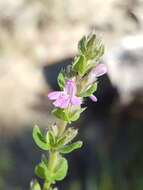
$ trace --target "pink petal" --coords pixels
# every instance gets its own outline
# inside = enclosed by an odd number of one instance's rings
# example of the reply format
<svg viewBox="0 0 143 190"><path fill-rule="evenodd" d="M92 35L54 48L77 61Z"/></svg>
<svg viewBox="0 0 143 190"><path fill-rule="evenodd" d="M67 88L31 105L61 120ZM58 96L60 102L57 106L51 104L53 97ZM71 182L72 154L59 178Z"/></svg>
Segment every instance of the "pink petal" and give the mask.
<svg viewBox="0 0 143 190"><path fill-rule="evenodd" d="M48 98L51 100L57 100L55 99L59 98L59 96L60 96L64 93L61 91L53 91L55 92L51 92L48 94Z"/></svg>
<svg viewBox="0 0 143 190"><path fill-rule="evenodd" d="M92 101L97 102L97 99L95 95L94 97L93 93L91 96L89 96Z"/></svg>
<svg viewBox="0 0 143 190"><path fill-rule="evenodd" d="M64 89L67 94L71 96L74 96L76 93L76 89L77 91L76 87L76 83L75 82L71 80L67 80L65 84L65 88Z"/></svg>
<svg viewBox="0 0 143 190"><path fill-rule="evenodd" d="M71 104L75 106L77 105L81 105L82 103L82 99L78 97L74 96L72 96L70 100Z"/></svg>
<svg viewBox="0 0 143 190"><path fill-rule="evenodd" d="M70 102L70 97L65 95L65 96L60 97L55 101L53 102L54 106L62 108L67 108Z"/></svg>
<svg viewBox="0 0 143 190"><path fill-rule="evenodd" d="M107 72L107 66L104 64L101 64L97 65L91 72L96 76L94 77L98 77L101 76Z"/></svg>

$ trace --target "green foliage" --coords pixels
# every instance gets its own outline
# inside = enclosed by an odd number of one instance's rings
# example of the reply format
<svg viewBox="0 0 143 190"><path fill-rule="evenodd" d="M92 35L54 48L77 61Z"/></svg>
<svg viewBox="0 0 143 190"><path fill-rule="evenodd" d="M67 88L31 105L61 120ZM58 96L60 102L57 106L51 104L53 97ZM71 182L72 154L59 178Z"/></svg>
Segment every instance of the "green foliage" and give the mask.
<svg viewBox="0 0 143 190"><path fill-rule="evenodd" d="M35 167L35 174L39 177L46 180L46 181L50 181L49 182L54 184L56 180L57 181L64 179L67 173L68 169L68 164L66 159L61 156L58 157L60 158L58 158L56 166L53 171L48 167L48 164L46 160L45 162L45 156L43 161L43 158L40 163Z"/></svg>
<svg viewBox="0 0 143 190"><path fill-rule="evenodd" d="M36 124L33 129L33 134L32 132L33 138L37 146L44 150L49 150L50 149L50 145L48 141L46 141L46 140L42 134L38 126Z"/></svg>
<svg viewBox="0 0 143 190"><path fill-rule="evenodd" d="M97 83L94 83L91 87L84 92L83 92L78 96L83 97L87 97L93 94L97 89Z"/></svg>
<svg viewBox="0 0 143 190"><path fill-rule="evenodd" d="M78 49L80 54L84 55L86 51L86 37L85 36L79 41L78 45Z"/></svg>
<svg viewBox="0 0 143 190"><path fill-rule="evenodd" d="M76 58L73 64L73 71L77 72L81 75L83 75L87 73L91 68L97 64L97 60L104 54L104 48L103 44L102 44L100 39L94 34L90 34L89 36L85 37L85 36L79 41L78 46L79 54Z"/></svg>
<svg viewBox="0 0 143 190"><path fill-rule="evenodd" d="M30 183L30 190L41 190L41 188L37 180L32 180Z"/></svg>
<svg viewBox="0 0 143 190"><path fill-rule="evenodd" d="M70 121L75 121L79 119L80 115L86 108L81 108L73 112L70 116Z"/></svg>
<svg viewBox="0 0 143 190"><path fill-rule="evenodd" d="M59 86L61 90L63 90L65 82L65 74L63 70L61 70L57 78L57 81Z"/></svg>
<svg viewBox="0 0 143 190"><path fill-rule="evenodd" d="M59 152L62 153L66 154L72 152L74 150L82 147L83 143L82 141L78 141L69 145L64 146L58 149Z"/></svg>
<svg viewBox="0 0 143 190"><path fill-rule="evenodd" d="M74 63L73 65L73 69L76 73L77 72L82 75L85 73L86 69L86 60L84 55L80 55L80 56L76 58Z"/></svg>
<svg viewBox="0 0 143 190"><path fill-rule="evenodd" d="M68 169L68 163L66 159L62 157L61 157L58 162L59 162L56 168L55 168L53 176L55 180L60 181L58 180L62 180L66 177Z"/></svg>
<svg viewBox="0 0 143 190"><path fill-rule="evenodd" d="M67 137L65 136L64 136L57 138L57 140L55 146L57 147L63 145L65 142Z"/></svg>
<svg viewBox="0 0 143 190"><path fill-rule="evenodd" d="M76 121L80 116L80 114L87 108L80 108L69 114L68 113L67 109L59 108L55 108L52 112L57 118L61 119L70 123L72 122L70 121Z"/></svg>
<svg viewBox="0 0 143 190"><path fill-rule="evenodd" d="M86 46L86 53L85 51L86 57L90 60L94 59L96 60L104 54L104 48L103 44L102 44L100 39L98 38L97 37L95 34L91 34L87 37Z"/></svg>
<svg viewBox="0 0 143 190"><path fill-rule="evenodd" d="M78 148L82 147L83 143L82 141L78 141L74 143L69 144L77 134L79 130L72 128L65 128L67 124L80 118L80 114L87 108L81 108L81 106L74 106L70 105L72 106L65 109L56 107L52 112L57 118L63 121L61 125L57 126L55 123L43 136L38 126L35 126L33 130L33 138L38 147L44 150L50 150L50 155L49 159L43 154L41 161L35 168L35 174L39 177L45 180L44 186L44 190L58 190L50 186L53 184L57 181L63 180L66 177L68 169L68 163L66 159L61 156L61 154L66 154L71 152ZM64 90L65 80L74 80L77 85L77 92L78 96L83 98L92 95L96 91L97 87L97 83L89 84L88 75L93 67L98 63L98 59L103 55L104 51L104 47L100 41L95 34L91 34L90 36L84 37L79 41L78 46L78 51L79 51L78 55L74 61L74 63L66 68L65 70L61 70L57 78L57 82L61 90ZM41 187L37 181L32 181L30 190L41 190ZM90 88L83 89L88 86Z"/></svg>
<svg viewBox="0 0 143 190"><path fill-rule="evenodd" d="M49 142L51 148L56 142L56 138L53 132L54 131L49 130L46 135L46 141Z"/></svg>
<svg viewBox="0 0 143 190"><path fill-rule="evenodd" d="M68 109L60 108L55 108L52 112L56 117L65 121L69 122L70 120L69 121L69 116L67 110Z"/></svg>
<svg viewBox="0 0 143 190"><path fill-rule="evenodd" d="M49 177L48 172L48 168L45 162L43 161L41 161L35 168L35 174L39 177L43 179L46 179L50 180Z"/></svg>
<svg viewBox="0 0 143 190"><path fill-rule="evenodd" d="M90 36L84 37L79 41L78 45L79 53L85 56L86 58L91 59L96 59L100 57L104 54L104 48L103 44L102 44L100 39L98 38L97 37L95 34L91 34L89 35Z"/></svg>

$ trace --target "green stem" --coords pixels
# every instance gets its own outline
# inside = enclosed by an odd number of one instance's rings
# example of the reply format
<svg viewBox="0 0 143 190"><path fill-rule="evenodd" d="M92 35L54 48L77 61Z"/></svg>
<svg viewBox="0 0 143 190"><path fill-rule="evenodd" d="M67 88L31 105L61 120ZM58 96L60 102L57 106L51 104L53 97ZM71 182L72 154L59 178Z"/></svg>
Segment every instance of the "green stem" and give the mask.
<svg viewBox="0 0 143 190"><path fill-rule="evenodd" d="M49 190L50 186L50 182L46 181L44 183L43 190Z"/></svg>
<svg viewBox="0 0 143 190"><path fill-rule="evenodd" d="M52 173L56 166L58 157L58 152L57 151L53 151L51 150L49 154L50 154L48 168L51 174L52 174ZM45 180L43 188L43 190L50 190L51 183L50 182Z"/></svg>
<svg viewBox="0 0 143 190"><path fill-rule="evenodd" d="M59 128L59 132L58 136L61 136L65 130L67 123L67 122L62 120Z"/></svg>

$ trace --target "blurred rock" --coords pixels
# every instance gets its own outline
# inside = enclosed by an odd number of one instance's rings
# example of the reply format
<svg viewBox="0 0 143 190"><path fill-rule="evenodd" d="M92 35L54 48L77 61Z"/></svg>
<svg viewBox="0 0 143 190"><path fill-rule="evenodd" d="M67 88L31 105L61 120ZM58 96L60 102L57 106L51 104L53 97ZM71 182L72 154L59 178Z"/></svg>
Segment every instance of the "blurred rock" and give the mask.
<svg viewBox="0 0 143 190"><path fill-rule="evenodd" d="M10 57L6 58L0 59L0 127L10 128L14 129L12 130L15 134L15 129L17 132L21 130L21 126L31 126L31 127L35 124L45 124L45 122L49 123L51 117L47 117L50 112L51 108L50 104L46 96L47 92L49 91L48 87L45 82L42 74L42 70L39 67L27 60L22 57L18 58Z"/></svg>
<svg viewBox="0 0 143 190"><path fill-rule="evenodd" d="M137 35L132 35L124 37L117 41L116 42L109 50L108 54L106 54L105 59L109 66L108 68L109 72L108 73L111 80L114 86L118 89L122 104L128 104L137 99L137 96L140 103L143 103L143 63L142 65L143 56L142 51L143 53L143 35L139 34Z"/></svg>

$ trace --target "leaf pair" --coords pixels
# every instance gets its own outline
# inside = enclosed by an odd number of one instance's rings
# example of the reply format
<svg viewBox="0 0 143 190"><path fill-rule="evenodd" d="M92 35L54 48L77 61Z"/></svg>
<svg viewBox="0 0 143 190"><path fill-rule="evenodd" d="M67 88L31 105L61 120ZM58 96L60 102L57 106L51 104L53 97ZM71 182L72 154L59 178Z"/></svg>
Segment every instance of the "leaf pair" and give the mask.
<svg viewBox="0 0 143 190"><path fill-rule="evenodd" d="M33 134L32 132L33 138L37 146L44 150L50 150L56 143L56 138L54 134L51 130L47 131L46 135L44 136L41 132L38 126L36 124L33 129Z"/></svg>
<svg viewBox="0 0 143 190"><path fill-rule="evenodd" d="M56 182L54 181L59 181L64 179L67 173L68 169L68 164L66 159L60 156L59 156L57 165L52 172L48 167L48 164L46 164L45 160L41 160L41 161L35 168L35 172L37 176L48 181L53 184Z"/></svg>

